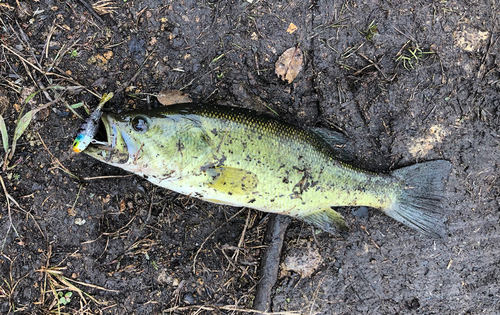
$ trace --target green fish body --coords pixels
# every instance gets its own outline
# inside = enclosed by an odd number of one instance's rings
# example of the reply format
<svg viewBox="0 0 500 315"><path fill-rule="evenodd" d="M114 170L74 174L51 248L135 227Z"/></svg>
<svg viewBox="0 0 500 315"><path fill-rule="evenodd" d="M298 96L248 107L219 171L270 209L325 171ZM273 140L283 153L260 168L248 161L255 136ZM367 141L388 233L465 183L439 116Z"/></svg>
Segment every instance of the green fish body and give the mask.
<svg viewBox="0 0 500 315"><path fill-rule="evenodd" d="M151 182L174 191L211 202L288 215L315 225L323 230L331 232L346 227L342 216L330 208L337 206L365 206L379 209L400 222L432 236L442 235L444 231L443 214L441 203L444 187L443 180L449 175L450 163L443 160L433 161L414 165L396 170L391 175L377 174L357 169L339 160L339 152L332 144L343 142L334 132L306 130L252 110L224 106L189 103L173 105L148 111L119 114L103 114L101 119L106 131L106 140L89 145L84 152L101 161L145 177Z"/></svg>

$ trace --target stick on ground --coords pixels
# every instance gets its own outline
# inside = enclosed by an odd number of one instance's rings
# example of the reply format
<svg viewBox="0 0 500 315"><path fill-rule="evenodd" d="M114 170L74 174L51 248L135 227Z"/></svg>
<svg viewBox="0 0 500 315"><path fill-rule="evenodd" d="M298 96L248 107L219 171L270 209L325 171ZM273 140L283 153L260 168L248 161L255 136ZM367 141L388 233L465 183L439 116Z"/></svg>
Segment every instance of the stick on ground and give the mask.
<svg viewBox="0 0 500 315"><path fill-rule="evenodd" d="M269 311L271 304L271 291L277 279L278 272L282 247L286 230L291 221L291 218L287 216L274 214L270 214L270 218L265 237L265 243L268 247L262 259L259 269L260 281L257 286L257 291L253 306L254 309L260 311L265 312Z"/></svg>

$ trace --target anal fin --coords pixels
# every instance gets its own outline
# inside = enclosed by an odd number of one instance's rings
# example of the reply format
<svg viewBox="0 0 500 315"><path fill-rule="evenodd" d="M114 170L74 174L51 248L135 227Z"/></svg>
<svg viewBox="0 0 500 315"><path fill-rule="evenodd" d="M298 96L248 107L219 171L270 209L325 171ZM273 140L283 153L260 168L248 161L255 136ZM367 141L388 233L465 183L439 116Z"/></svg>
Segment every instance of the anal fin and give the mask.
<svg viewBox="0 0 500 315"><path fill-rule="evenodd" d="M345 231L349 229L342 215L335 211L329 207L326 207L319 210L302 215L299 214L298 218L304 221L313 225L322 230L330 233L334 233L340 231Z"/></svg>

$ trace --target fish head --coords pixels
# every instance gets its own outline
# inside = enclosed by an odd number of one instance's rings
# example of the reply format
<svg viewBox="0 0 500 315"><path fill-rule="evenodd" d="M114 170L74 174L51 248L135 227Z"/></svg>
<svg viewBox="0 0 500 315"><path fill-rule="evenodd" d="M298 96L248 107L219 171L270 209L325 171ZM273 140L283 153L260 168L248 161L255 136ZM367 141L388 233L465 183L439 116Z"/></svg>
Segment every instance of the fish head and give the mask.
<svg viewBox="0 0 500 315"><path fill-rule="evenodd" d="M83 152L103 162L129 171L146 175L157 159L153 158L153 155L158 156L158 151L159 147L165 149L168 147L159 143L160 139L170 138L165 132L168 132L168 128L164 128L168 120L162 120L140 113L131 113L120 115L108 114L104 113L101 118L98 132L90 144Z"/></svg>

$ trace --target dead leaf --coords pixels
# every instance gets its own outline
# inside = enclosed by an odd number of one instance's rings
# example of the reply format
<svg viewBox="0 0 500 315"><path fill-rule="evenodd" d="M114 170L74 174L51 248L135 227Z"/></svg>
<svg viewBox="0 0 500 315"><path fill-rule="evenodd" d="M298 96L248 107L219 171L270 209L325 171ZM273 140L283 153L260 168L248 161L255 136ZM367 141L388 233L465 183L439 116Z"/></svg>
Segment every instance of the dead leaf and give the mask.
<svg viewBox="0 0 500 315"><path fill-rule="evenodd" d="M293 47L288 49L282 54L278 60L275 65L275 72L282 80L287 81L291 83L302 69L303 63L303 56L302 52L299 47Z"/></svg>
<svg viewBox="0 0 500 315"><path fill-rule="evenodd" d="M104 58L108 60L112 58L113 54L113 51L108 51L104 53L103 54Z"/></svg>
<svg viewBox="0 0 500 315"><path fill-rule="evenodd" d="M76 216L77 212L76 213L75 209L71 208L68 208L67 213L68 211L68 215L73 217Z"/></svg>
<svg viewBox="0 0 500 315"><path fill-rule="evenodd" d="M290 23L287 30L288 33L291 34L293 33L298 29L296 25L292 23Z"/></svg>
<svg viewBox="0 0 500 315"><path fill-rule="evenodd" d="M428 155L429 152L434 149L435 146L442 142L449 133L448 131L444 129L442 125L434 125L428 129L428 134L422 137L416 139L412 139L412 143L410 144L409 151L414 158L422 158Z"/></svg>
<svg viewBox="0 0 500 315"><path fill-rule="evenodd" d="M121 212L125 211L126 207L126 204L124 200L122 200L119 205L119 211Z"/></svg>
<svg viewBox="0 0 500 315"><path fill-rule="evenodd" d="M478 50L482 46L487 45L487 40L491 34L487 31L483 31L474 27L470 25L463 25L461 30L455 31L452 35L456 46L457 46L468 52L473 52Z"/></svg>
<svg viewBox="0 0 500 315"><path fill-rule="evenodd" d="M191 103L192 101L188 94L178 90L163 90L158 94L157 98L160 103L165 106L182 103Z"/></svg>
<svg viewBox="0 0 500 315"><path fill-rule="evenodd" d="M302 245L296 245L288 249L282 264L281 265L282 272L286 272L291 271L298 273L302 278L307 277L313 274L321 265L323 259L318 248L307 243L307 247Z"/></svg>
<svg viewBox="0 0 500 315"><path fill-rule="evenodd" d="M37 112L34 116L37 121L44 121L48 118L50 111L48 108L45 108Z"/></svg>
<svg viewBox="0 0 500 315"><path fill-rule="evenodd" d="M36 87L26 87L21 90L21 94L20 97L23 103L27 103L30 107L35 107L37 103L34 97L40 91L36 91L35 88Z"/></svg>

